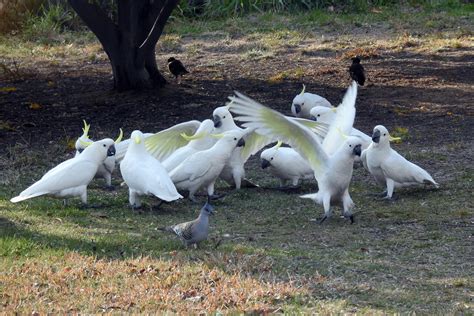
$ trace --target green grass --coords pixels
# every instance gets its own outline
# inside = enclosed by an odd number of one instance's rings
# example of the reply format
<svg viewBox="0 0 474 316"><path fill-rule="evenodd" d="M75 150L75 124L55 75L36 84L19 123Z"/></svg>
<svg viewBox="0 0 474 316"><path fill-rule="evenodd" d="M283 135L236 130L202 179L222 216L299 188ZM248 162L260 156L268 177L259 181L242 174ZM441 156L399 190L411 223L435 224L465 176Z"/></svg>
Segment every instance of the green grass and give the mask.
<svg viewBox="0 0 474 316"><path fill-rule="evenodd" d="M193 310L224 311L250 311L321 312L325 314L348 312L376 314L397 312L440 313L468 312L472 308L469 297L473 281L470 266L469 224L474 215L472 207L468 204L474 171L469 169L442 185L440 190L418 188L397 190L399 198L396 202L376 201L367 194L380 191L362 169L356 169L351 190L356 206L356 223L352 225L340 218L337 208L332 219L321 225L316 221L322 214L322 208L293 194L257 189L242 189L214 203L217 213L211 220L211 237L200 249L185 249L173 236L160 232L155 228L195 218L200 206L184 200L165 205L156 212L149 207L157 202L149 197L142 213L132 212L128 206L126 189L122 187L115 192L102 191L102 181L94 181L90 187L90 202L104 204L102 209L80 209L78 201L72 201L65 207L59 199L39 198L13 205L8 200L43 172L36 169L21 181L0 188L0 269L8 273L0 275L0 284L8 295L2 297L4 311L10 311L22 301L17 311L63 312L70 309L94 313L109 310L110 305L121 311L140 312L164 309L182 312L189 308L194 298ZM256 162L251 162L248 171L250 177L266 186L275 186L278 182L258 169ZM303 185L301 193L314 191L314 184L308 182ZM36 300L39 295L55 307ZM36 159L21 167L36 166ZM210 294L217 289L222 297L218 298ZM419 162L430 157L416 157ZM221 301L233 295L232 301ZM136 291L127 299L128 291ZM226 186L219 182L220 191Z"/></svg>

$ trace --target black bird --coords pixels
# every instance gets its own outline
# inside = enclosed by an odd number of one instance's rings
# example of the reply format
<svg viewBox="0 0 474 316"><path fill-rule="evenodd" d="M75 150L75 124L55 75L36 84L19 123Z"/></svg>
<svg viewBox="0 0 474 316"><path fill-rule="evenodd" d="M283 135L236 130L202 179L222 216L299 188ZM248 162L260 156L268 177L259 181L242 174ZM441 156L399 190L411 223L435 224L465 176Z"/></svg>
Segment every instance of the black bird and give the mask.
<svg viewBox="0 0 474 316"><path fill-rule="evenodd" d="M366 80L365 75L364 67L360 64L360 60L361 61L359 57L353 57L352 60L352 64L349 68L350 77L354 80L360 85L363 86Z"/></svg>
<svg viewBox="0 0 474 316"><path fill-rule="evenodd" d="M172 57L171 56L168 60L168 67L170 72L175 76L176 80L178 80L178 77L183 75L189 73L185 68L181 61Z"/></svg>

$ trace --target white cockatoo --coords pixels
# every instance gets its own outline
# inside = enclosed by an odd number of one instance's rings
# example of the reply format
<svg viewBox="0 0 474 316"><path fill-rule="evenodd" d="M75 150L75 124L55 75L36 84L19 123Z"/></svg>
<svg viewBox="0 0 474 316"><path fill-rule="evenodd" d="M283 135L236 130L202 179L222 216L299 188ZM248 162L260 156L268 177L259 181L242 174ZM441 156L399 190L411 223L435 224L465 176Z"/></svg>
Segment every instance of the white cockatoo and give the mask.
<svg viewBox="0 0 474 316"><path fill-rule="evenodd" d="M168 157L177 149L188 144L189 140L182 137L182 134L190 135L194 134L202 122L195 120L190 121L177 124L171 127L156 133L143 133L145 140L145 146L148 152L150 152L154 157L160 161L164 161ZM128 147L128 144L134 140L126 139L118 144L117 147L116 161L119 163L124 157Z"/></svg>
<svg viewBox="0 0 474 316"><path fill-rule="evenodd" d="M326 99L316 94L309 93L305 92L305 85L303 85L303 89L300 94L294 97L291 108L292 115L299 118L303 118L310 119L310 109L316 106L332 107L331 103Z"/></svg>
<svg viewBox="0 0 474 316"><path fill-rule="evenodd" d="M111 182L112 178L112 174L115 168L115 155L106 158L104 161L99 167L95 176L97 178L101 178L105 179L107 188L110 189L114 189ZM76 156L80 154L87 146L90 142L94 142L89 137L88 133L90 128L90 124L89 124L84 120L83 134L75 141ZM121 140L123 135L122 130L120 130L120 134L118 138L115 142L118 146Z"/></svg>
<svg viewBox="0 0 474 316"><path fill-rule="evenodd" d="M108 138L91 143L85 148L81 154L63 162L49 171L38 181L33 184L17 196L9 200L14 203L39 196L46 195L63 198L79 196L83 204L87 205L87 187L96 174L99 167L106 158L115 154L114 140Z"/></svg>
<svg viewBox="0 0 474 316"><path fill-rule="evenodd" d="M388 131L383 125L378 125L373 129L372 142L368 149L362 152L361 158L365 168L372 174L379 185L386 185L386 192L385 199L392 199L394 188L419 184L431 184L438 188L439 186L428 172L417 165L407 160L397 152L390 147L390 141L398 139L390 136Z"/></svg>
<svg viewBox="0 0 474 316"><path fill-rule="evenodd" d="M272 139L248 129L244 129L236 125L232 115L229 111L230 103L229 105L216 108L213 113L214 129L215 133L220 133L233 130L237 130L245 133L245 148L235 148L231 157L221 173L220 177L228 183L235 185L236 189L240 189L241 184L245 177L245 172L244 165L247 160L265 146L272 142ZM327 124L320 123L305 119L286 117L290 120L299 122L312 130L316 137L320 143L327 132ZM246 183L250 183L247 179Z"/></svg>
<svg viewBox="0 0 474 316"><path fill-rule="evenodd" d="M244 132L237 130L232 130L219 135L221 138L209 149L197 152L188 157L174 169L170 173L171 179L179 190L185 190L189 191L189 199L195 201L194 195L200 188L207 188L208 200L214 195L214 183L221 173L225 165L230 158L235 147L240 147L245 145L244 137Z"/></svg>
<svg viewBox="0 0 474 316"><path fill-rule="evenodd" d="M276 145L263 151L260 156L262 169L266 169L276 177L280 179L280 185L282 188L286 183L289 180L294 187L299 184L299 180L306 179L314 179L314 173L311 167L305 159L292 148L286 147L281 147L281 142L278 142Z"/></svg>
<svg viewBox="0 0 474 316"><path fill-rule="evenodd" d="M188 157L196 152L208 149L214 145L216 141L216 138L212 137L211 134L214 128L214 124L212 120L208 119L202 121L199 127L196 131L192 136L188 137L184 134L181 136L190 141L188 144L175 150L169 157L162 161L163 166L168 172L172 170Z"/></svg>
<svg viewBox="0 0 474 316"><path fill-rule="evenodd" d="M320 222L331 216L331 203L341 203L343 207L343 215L353 221L352 209L354 205L348 191L353 171L354 157L361 155L361 140L357 137L346 137L351 131L355 115L355 104L357 93L357 83L353 82L347 91L339 108L335 122L331 125L322 145L311 130L300 124L287 118L283 115L241 94L236 92L237 97L230 97L232 111L240 116L235 119L244 122L243 126L256 129L255 131L274 139L278 139L287 143L299 153L309 164L314 171L314 175L318 183L319 191L314 194L303 195L302 198L308 198L324 206L325 215Z"/></svg>
<svg viewBox="0 0 474 316"><path fill-rule="evenodd" d="M129 189L129 201L132 208L137 208L141 207L140 195L153 195L164 201L168 202L183 198L178 192L176 188L162 164L147 151L145 147L145 137L141 131L136 130L131 133L131 140L124 158L120 164L120 170L123 178Z"/></svg>
<svg viewBox="0 0 474 316"><path fill-rule="evenodd" d="M331 107L315 106L310 111L310 119L314 121L324 123L330 126L334 121L336 117L338 107ZM349 135L359 137L362 141L362 151L368 148L372 141L371 137L368 135L353 127ZM356 161L360 163L360 157L356 157Z"/></svg>

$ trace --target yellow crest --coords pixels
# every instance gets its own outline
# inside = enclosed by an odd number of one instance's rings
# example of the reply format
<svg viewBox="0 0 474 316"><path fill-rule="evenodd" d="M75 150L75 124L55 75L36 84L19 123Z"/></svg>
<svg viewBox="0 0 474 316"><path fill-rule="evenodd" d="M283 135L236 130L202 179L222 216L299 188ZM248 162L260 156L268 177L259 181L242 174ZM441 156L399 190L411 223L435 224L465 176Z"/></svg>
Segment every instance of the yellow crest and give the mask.
<svg viewBox="0 0 474 316"><path fill-rule="evenodd" d="M389 136L389 141L392 142L401 143L401 139L402 141L401 137L395 137Z"/></svg>
<svg viewBox="0 0 474 316"><path fill-rule="evenodd" d="M275 146L275 149L278 150L281 146L283 143L283 142L279 140Z"/></svg>
<svg viewBox="0 0 474 316"><path fill-rule="evenodd" d="M219 139L224 137L224 134L222 133L218 134L211 134L209 135L215 138L218 138Z"/></svg>
<svg viewBox="0 0 474 316"><path fill-rule="evenodd" d="M118 138L115 140L115 144L117 144L121 142L123 137L123 131L120 127L120 132Z"/></svg>
<svg viewBox="0 0 474 316"><path fill-rule="evenodd" d="M89 141L84 141L80 138L79 137L79 141L84 148L85 148L89 146L93 143L92 141L88 142Z"/></svg>
<svg viewBox="0 0 474 316"><path fill-rule="evenodd" d="M301 92L300 95L303 96L305 92L305 86L303 83L303 87Z"/></svg>
<svg viewBox="0 0 474 316"><path fill-rule="evenodd" d="M140 144L141 142L141 140L137 135L134 139L134 141L136 144Z"/></svg>
<svg viewBox="0 0 474 316"><path fill-rule="evenodd" d="M186 140L188 142L193 140L200 139L206 136L206 134L205 132L201 132L190 136L184 133L181 133L180 136Z"/></svg>
<svg viewBox="0 0 474 316"><path fill-rule="evenodd" d="M88 137L88 134L90 127L85 120L83 120L84 126L82 129L85 136Z"/></svg>

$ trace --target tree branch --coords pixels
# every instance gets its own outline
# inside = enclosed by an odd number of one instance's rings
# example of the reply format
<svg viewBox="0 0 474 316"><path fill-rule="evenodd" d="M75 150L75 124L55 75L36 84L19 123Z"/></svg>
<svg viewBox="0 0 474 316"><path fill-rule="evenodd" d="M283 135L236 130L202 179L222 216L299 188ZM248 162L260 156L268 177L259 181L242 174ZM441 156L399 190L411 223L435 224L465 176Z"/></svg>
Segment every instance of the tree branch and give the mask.
<svg viewBox="0 0 474 316"><path fill-rule="evenodd" d="M163 6L154 23L148 34L147 38L144 41L139 47L140 50L144 51L149 49L155 46L163 31L165 24L172 12L179 2L179 0L168 0Z"/></svg>
<svg viewBox="0 0 474 316"><path fill-rule="evenodd" d="M108 54L112 46L117 45L118 37L117 26L113 22L99 6L87 0L68 0L69 3L79 16L89 28L97 37Z"/></svg>

